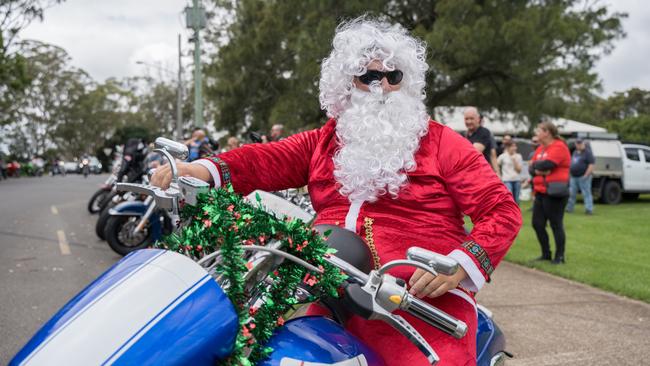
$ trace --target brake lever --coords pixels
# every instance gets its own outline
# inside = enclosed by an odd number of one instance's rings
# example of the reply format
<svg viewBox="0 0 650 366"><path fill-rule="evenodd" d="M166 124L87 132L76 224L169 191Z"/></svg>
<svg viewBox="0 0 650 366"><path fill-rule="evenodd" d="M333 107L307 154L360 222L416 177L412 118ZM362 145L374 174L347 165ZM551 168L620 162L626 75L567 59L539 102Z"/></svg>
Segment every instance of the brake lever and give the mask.
<svg viewBox="0 0 650 366"><path fill-rule="evenodd" d="M162 190L161 188L153 186L146 186L141 184L131 183L117 183L115 188L119 191L127 191L152 196L155 200L157 206L164 209L171 210L175 208L175 199L180 196L180 190L173 188L169 188L166 190Z"/></svg>
<svg viewBox="0 0 650 366"><path fill-rule="evenodd" d="M424 354L431 365L435 365L440 359L438 355L416 329L409 324L403 317L388 312L381 308L379 311L375 311L373 315L368 319L375 320L381 320L389 324L403 335Z"/></svg>
<svg viewBox="0 0 650 366"><path fill-rule="evenodd" d="M408 323L402 316L391 313L401 307L402 299L406 297L406 287L399 283L397 278L387 274L381 274L380 271L372 271L369 276L369 280L360 289L371 297L372 305L372 312L368 318L372 320L381 320L387 323L397 330L402 334L424 354L431 365L435 365L439 360L438 355L415 328Z"/></svg>

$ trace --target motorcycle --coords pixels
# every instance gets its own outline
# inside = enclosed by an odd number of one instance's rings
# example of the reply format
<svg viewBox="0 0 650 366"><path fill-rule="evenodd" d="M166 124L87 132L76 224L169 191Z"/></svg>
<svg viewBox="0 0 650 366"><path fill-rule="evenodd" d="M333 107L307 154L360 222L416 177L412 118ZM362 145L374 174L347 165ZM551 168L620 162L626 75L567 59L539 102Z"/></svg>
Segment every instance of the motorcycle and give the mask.
<svg viewBox="0 0 650 366"><path fill-rule="evenodd" d="M91 197L88 203L87 208L89 213L93 214L97 213L101 211L103 206L109 195L111 195L114 184L117 182L117 178L115 174L111 174L107 179L100 187Z"/></svg>
<svg viewBox="0 0 650 366"><path fill-rule="evenodd" d="M107 179L91 197L88 203L87 209L91 214L107 212L107 207L116 205L125 200L126 198L115 189L118 179L117 175L120 170L120 165L115 165L111 174ZM136 180L136 182L141 182L148 185L148 173L145 171L139 171L136 176L136 172L131 173ZM103 228L101 232L97 230L97 235L104 240L103 233Z"/></svg>
<svg viewBox="0 0 650 366"><path fill-rule="evenodd" d="M86 158L85 157L79 165L81 172L84 176L84 178L87 178L90 172L90 163L89 159Z"/></svg>
<svg viewBox="0 0 650 366"><path fill-rule="evenodd" d="M136 200L123 202L108 210L106 217L104 237L113 251L124 256L136 250L145 248L160 239L164 235L171 233L173 229L171 218L167 215L165 210L157 207L156 202L150 195L143 201Z"/></svg>
<svg viewBox="0 0 650 366"><path fill-rule="evenodd" d="M60 175L65 178L66 173L63 161L57 161L59 160L52 162L50 166L50 173L49 171L50 176L59 175Z"/></svg>
<svg viewBox="0 0 650 366"><path fill-rule="evenodd" d="M102 205L102 209L99 213L95 228L96 235L102 240L106 240L106 231L107 223L110 217L111 217L110 212L111 209L124 202L130 202L138 200L143 200L145 199L131 192L122 193L122 192L113 191L106 200Z"/></svg>
<svg viewBox="0 0 650 366"><path fill-rule="evenodd" d="M225 293L230 283L214 268L222 259L219 250L196 261L179 253L157 249L137 250L121 260L83 290L45 324L11 361L10 365L67 364L167 364L213 365L229 356L233 349L240 326L235 308ZM366 318L384 321L400 332L425 355L430 364L435 365L439 359L434 350L406 320L393 312L401 310L454 337L475 336L467 333L467 325L408 293L405 283L387 273L390 268L399 265L408 265L434 273L453 274L458 268L458 263L448 257L412 246L406 253L406 259L387 263L377 270L372 270L368 247L356 234L335 226L316 227L329 233L326 243L339 251L334 255L325 256L323 260L348 276L342 290L346 294L340 299L322 299L334 303L335 320L344 317L337 309L346 309ZM385 365L372 349L350 334L337 321L321 316L304 316L291 319L275 331L266 345L274 350L259 366ZM198 195L208 191L208 184L192 177L178 177L170 152L174 152L173 145L157 140L157 144L172 164L173 179L169 189L120 182L121 189L148 191L158 207L167 211L173 222L180 222L179 209L180 204L196 205ZM284 251L279 240L270 240L266 246L247 245L242 247L251 265L244 276L246 289L274 282L272 274L284 261L291 261L314 272L320 269ZM487 311L478 307L477 365L502 365L508 354L504 351L505 339ZM255 198L279 217L302 210L276 196L256 193ZM254 305L264 300L251 291L246 294L245 304ZM298 300L308 297L310 287L300 287L292 294Z"/></svg>

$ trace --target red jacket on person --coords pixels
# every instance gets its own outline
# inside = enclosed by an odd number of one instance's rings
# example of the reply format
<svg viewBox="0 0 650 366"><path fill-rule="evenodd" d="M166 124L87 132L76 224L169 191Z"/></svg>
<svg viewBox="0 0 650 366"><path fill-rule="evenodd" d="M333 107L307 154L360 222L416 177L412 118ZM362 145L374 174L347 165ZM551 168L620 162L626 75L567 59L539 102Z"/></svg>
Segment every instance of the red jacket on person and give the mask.
<svg viewBox="0 0 650 366"><path fill-rule="evenodd" d="M472 294L479 290L502 259L514 240L522 224L521 213L512 196L484 159L467 140L449 128L431 120L427 134L421 139L419 148L415 155L416 170L408 173L408 183L402 187L396 200L384 194L374 203L365 202L355 205L338 192L339 185L333 175L334 168L333 157L340 145L336 136L336 121L331 119L321 128L300 133L278 142L249 145L199 161L210 170L217 184L231 183L236 191L246 194L256 189L272 191L307 185L317 217L314 224L333 224L346 227L365 238L368 219L372 220L372 237L381 264L398 259L404 259L407 249L412 246L418 246L456 258L470 276L459 287L438 298L425 300L468 324L468 333L461 340L457 340L408 315L402 314L432 345L441 357L441 364L470 365L476 363L476 305ZM403 336L384 323L354 317L345 326L369 345L383 357L388 365L424 365L428 363L422 354ZM390 273L408 281L414 270L409 267L399 267ZM470 235L464 231L463 214L470 216L474 226Z"/></svg>
<svg viewBox="0 0 650 366"><path fill-rule="evenodd" d="M550 174L545 176L538 175L533 178L533 188L535 192L545 194L547 190L547 183L554 182L569 182L571 155L567 145L562 139L555 139L552 143L547 146L540 144L536 150L530 163L533 164L537 161L547 160L555 163L555 168L552 169Z"/></svg>

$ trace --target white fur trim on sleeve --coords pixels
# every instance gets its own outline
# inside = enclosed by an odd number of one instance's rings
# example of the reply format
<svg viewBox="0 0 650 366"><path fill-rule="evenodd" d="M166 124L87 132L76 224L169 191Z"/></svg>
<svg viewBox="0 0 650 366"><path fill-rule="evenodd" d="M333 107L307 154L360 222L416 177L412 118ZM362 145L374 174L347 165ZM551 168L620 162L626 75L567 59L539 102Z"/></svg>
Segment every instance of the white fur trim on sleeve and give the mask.
<svg viewBox="0 0 650 366"><path fill-rule="evenodd" d="M220 187L221 185L221 181L219 172L214 163L207 159L200 159L193 162L191 163L193 164L197 164L202 166L208 169L212 177L212 179L214 183L214 187Z"/></svg>
<svg viewBox="0 0 650 366"><path fill-rule="evenodd" d="M448 257L455 259L463 268L467 273L469 277L461 281L460 285L466 289L473 292L478 292L482 288L485 283L485 277L468 254L461 250L456 249L449 254Z"/></svg>

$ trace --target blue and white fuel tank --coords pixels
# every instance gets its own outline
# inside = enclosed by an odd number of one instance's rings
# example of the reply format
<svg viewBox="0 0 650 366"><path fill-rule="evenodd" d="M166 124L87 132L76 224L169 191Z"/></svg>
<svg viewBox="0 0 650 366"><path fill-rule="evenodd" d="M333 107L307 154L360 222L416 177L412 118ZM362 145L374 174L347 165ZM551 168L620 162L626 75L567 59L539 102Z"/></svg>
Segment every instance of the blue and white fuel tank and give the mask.
<svg viewBox="0 0 650 366"><path fill-rule="evenodd" d="M203 268L190 259L178 253L151 249L133 252L113 266L75 297L44 325L12 360L9 365L103 365L107 364L126 365L214 365L215 361L229 355L238 330L238 320L234 307L220 287Z"/></svg>

